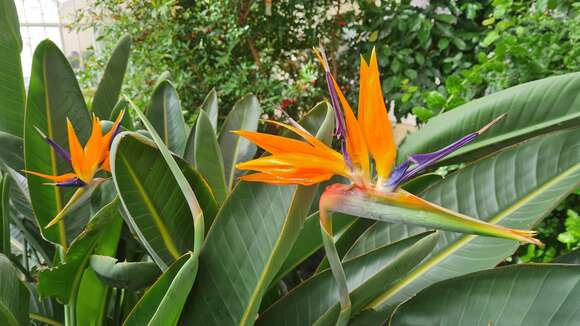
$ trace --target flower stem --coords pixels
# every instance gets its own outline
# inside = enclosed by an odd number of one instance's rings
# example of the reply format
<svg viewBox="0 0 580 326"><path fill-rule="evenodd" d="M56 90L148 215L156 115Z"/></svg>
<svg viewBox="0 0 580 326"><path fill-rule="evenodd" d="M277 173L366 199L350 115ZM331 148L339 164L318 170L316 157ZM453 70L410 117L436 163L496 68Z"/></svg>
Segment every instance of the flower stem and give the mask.
<svg viewBox="0 0 580 326"><path fill-rule="evenodd" d="M332 235L332 224L330 220L330 212L323 207L323 200L321 200L320 211L320 221L323 244L333 276L337 284L339 295L339 300L341 309L336 324L338 326L347 325L350 318L351 308L351 302L350 300L346 277L340 258L337 251L334 238Z"/></svg>

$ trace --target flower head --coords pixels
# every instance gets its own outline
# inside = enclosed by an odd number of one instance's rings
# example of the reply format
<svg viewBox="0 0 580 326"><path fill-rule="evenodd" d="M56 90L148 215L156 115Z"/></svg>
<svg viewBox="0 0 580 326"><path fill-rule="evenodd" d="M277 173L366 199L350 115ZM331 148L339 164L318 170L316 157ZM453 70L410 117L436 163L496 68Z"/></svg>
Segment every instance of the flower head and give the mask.
<svg viewBox="0 0 580 326"><path fill-rule="evenodd" d="M336 136L341 144L341 153L337 152L298 126L269 121L286 128L302 137L304 141L256 132L236 131L238 135L246 138L272 155L237 164L238 169L258 172L242 176L241 180L278 184L312 185L327 180L336 174L348 178L353 184L328 187L321 199L321 211L325 209L374 218L377 214L368 210L370 203L380 203L379 207L395 206L429 213L429 219L422 219L419 224L463 232L503 237L527 242L540 243L532 238L533 232L512 230L493 225L447 210L404 191L399 186L458 149L472 141L504 117L498 117L478 130L435 152L411 155L395 168L396 148L393 133L382 93L376 52L373 50L368 64L361 56L360 73L360 86L357 118L330 71L324 51L320 49L314 49L324 68L331 101L336 120ZM433 216L438 216L443 220L438 220Z"/></svg>
<svg viewBox="0 0 580 326"><path fill-rule="evenodd" d="M40 129L36 128L39 133L61 158L70 163L72 171L61 175L49 175L33 171L24 171L27 173L34 175L53 181L47 185L54 185L62 187L82 187L90 184L93 180L97 172L102 170L110 173L110 164L109 160L110 148L113 139L120 130L120 125L124 112L121 112L109 131L103 135L103 131L100 124L100 120L95 116L93 116L91 134L83 149L81 145L71 122L67 118L67 130L69 147L69 151L67 151L43 133Z"/></svg>

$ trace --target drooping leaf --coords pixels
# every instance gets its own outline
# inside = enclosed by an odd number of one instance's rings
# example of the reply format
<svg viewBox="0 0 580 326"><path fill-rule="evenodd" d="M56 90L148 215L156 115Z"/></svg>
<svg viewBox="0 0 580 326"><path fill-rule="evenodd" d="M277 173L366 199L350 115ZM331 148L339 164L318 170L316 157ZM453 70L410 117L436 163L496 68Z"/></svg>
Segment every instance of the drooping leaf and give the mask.
<svg viewBox="0 0 580 326"><path fill-rule="evenodd" d="M94 96L91 108L93 113L102 119L109 119L110 115L118 101L122 86L123 81L129 58L131 46L131 39L129 35L125 35L117 44L111 55L106 67L103 75L100 81Z"/></svg>
<svg viewBox="0 0 580 326"><path fill-rule="evenodd" d="M176 179L168 168L159 151L150 140L136 133L124 132L116 137L111 150L111 162L113 178L118 192L124 207L128 213L128 222L136 232L149 253L162 270L176 259L193 248L194 240L194 221L186 198L178 186ZM195 190L195 195L203 210L204 216L210 223L217 210L217 205L209 187L201 175L181 159L174 157L191 188Z"/></svg>
<svg viewBox="0 0 580 326"><path fill-rule="evenodd" d="M93 255L90 261L91 266L101 280L112 287L128 289L132 291L139 290L149 286L158 278L161 273L156 264L151 262L120 262L115 258L107 256Z"/></svg>
<svg viewBox="0 0 580 326"><path fill-rule="evenodd" d="M2 162L12 169L20 171L24 168L24 162L23 158L24 152L23 143L23 139L19 137L0 131L0 144L3 144L0 147L0 161Z"/></svg>
<svg viewBox="0 0 580 326"><path fill-rule="evenodd" d="M580 266L570 265L516 265L473 273L437 283L420 292L396 310L389 324L394 326L401 325L508 325L513 326L576 325L580 317L578 306L580 299Z"/></svg>
<svg viewBox="0 0 580 326"><path fill-rule="evenodd" d="M194 156L194 165L199 172L204 176L211 188L219 206L226 199L228 192L224 173L223 160L215 132L211 122L207 113L202 110L199 114L195 129Z"/></svg>
<svg viewBox="0 0 580 326"><path fill-rule="evenodd" d="M245 130L254 131L257 129L260 116L262 112L257 98L253 95L247 95L236 103L231 111L225 120L219 135L219 141L223 157L226 182L228 189L232 189L235 183L236 171L235 164L251 159L255 154L257 149L256 146L247 140L230 132L236 130Z"/></svg>
<svg viewBox="0 0 580 326"><path fill-rule="evenodd" d="M529 229L548 213L571 191L577 188L580 176L580 128L569 131L563 131L536 138L520 145L504 150L493 156L485 158L449 175L423 192L422 197L452 210L490 222L518 229ZM382 324L391 309L400 302L407 299L425 287L439 281L484 269L493 267L513 253L519 244L509 240L444 232L435 252L415 270L373 302L366 307L367 319L362 319L360 324L369 325ZM384 243L384 234L398 232L390 228L396 224L377 224L377 228L385 228L366 235L366 239L360 239L352 250L361 252L360 247L373 248L373 242L377 244ZM421 232L422 228L413 228L406 231L410 233ZM379 318L371 323L371 315Z"/></svg>
<svg viewBox="0 0 580 326"><path fill-rule="evenodd" d="M316 192L316 187L275 186L266 184L241 182L237 185L228 199L222 207L209 233L201 253L198 278L191 293L182 318L184 324L222 325L227 324L249 325L254 323L262 297L284 261L298 235ZM324 110L327 116L316 135L329 142L334 120L332 112L326 107L320 107L316 110Z"/></svg>
<svg viewBox="0 0 580 326"><path fill-rule="evenodd" d="M179 155L183 155L187 134L187 128L182 114L180 101L176 90L170 81L164 80L158 84L153 93L149 106L146 111L146 116L162 139L165 145L173 152Z"/></svg>
<svg viewBox="0 0 580 326"><path fill-rule="evenodd" d="M124 326L157 325L176 325L179 319L182 310L195 280L195 273L198 261L191 253L187 253L176 260L146 292L136 305L123 323Z"/></svg>
<svg viewBox="0 0 580 326"><path fill-rule="evenodd" d="M66 149L68 143L66 122L69 118L75 128L81 144L85 143L91 130L90 116L85 106L85 102L73 71L66 58L56 45L49 40L45 40L39 44L34 53L27 102L25 127L24 131L25 165L26 170L55 175L71 172L70 164L58 156L34 128L38 128L50 138ZM45 226L58 214L67 202L71 192L57 187L44 185L46 180L36 176L27 175L31 202L38 225ZM45 239L55 243L62 243L66 241L65 225L62 221L58 227L46 229L42 227L41 232Z"/></svg>
<svg viewBox="0 0 580 326"><path fill-rule="evenodd" d="M214 130L217 131L218 123L218 117L219 113L217 93L213 88L208 94L205 99L201 107L202 110L206 112L210 122Z"/></svg>
<svg viewBox="0 0 580 326"><path fill-rule="evenodd" d="M354 258L344 263L344 267L352 303L352 314L355 315L367 303L389 286L402 277L425 257L437 242L437 235L432 232L429 232L402 240ZM262 313L257 321L257 325L274 325L278 324L291 325L333 325L336 321L340 309L337 286L330 270L326 270L312 277L301 284Z"/></svg>
<svg viewBox="0 0 580 326"><path fill-rule="evenodd" d="M118 212L119 206L119 200L115 200L100 210L88 224L84 230L73 242L66 253L65 263L60 263L51 268L41 270L38 275L39 280L38 285L38 291L43 296L51 296L56 298L62 303L68 303L75 295L82 278L86 266L87 266L90 256L105 232L115 220L122 219Z"/></svg>
<svg viewBox="0 0 580 326"><path fill-rule="evenodd" d="M30 295L27 289L18 277L18 272L9 259L1 253L0 256L0 324L10 326L20 326L29 325L29 320L28 316L29 312L29 299Z"/></svg>
<svg viewBox="0 0 580 326"><path fill-rule="evenodd" d="M20 26L16 9L13 0L0 0L0 79L1 83L0 90L0 117L0 132L5 132L13 135L16 137L22 137L23 131L25 100L25 90L21 64L20 54L22 50L22 42L20 32Z"/></svg>
<svg viewBox="0 0 580 326"><path fill-rule="evenodd" d="M539 134L580 125L580 112L577 108L580 102L580 73L573 73L555 77L551 77L519 85L470 102L429 120L427 124L417 132L407 136L399 151L398 158L402 162L409 154L432 152L449 144L463 136L477 130L490 121L505 113L508 115L500 122L487 131L476 140L449 156L459 160L464 160L468 158L480 157L485 154Z"/></svg>

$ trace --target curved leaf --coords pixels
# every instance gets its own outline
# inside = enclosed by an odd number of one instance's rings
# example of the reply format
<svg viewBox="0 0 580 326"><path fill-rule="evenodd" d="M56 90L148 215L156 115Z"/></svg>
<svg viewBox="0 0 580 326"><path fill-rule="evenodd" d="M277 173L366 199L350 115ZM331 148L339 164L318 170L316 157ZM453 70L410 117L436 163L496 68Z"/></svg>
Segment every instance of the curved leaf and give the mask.
<svg viewBox="0 0 580 326"><path fill-rule="evenodd" d="M526 143L513 147L471 164L430 187L423 193L422 197L448 208L479 219L518 229L529 229L554 208L568 193L576 188L580 180L580 128L538 137ZM389 310L396 304L410 297L427 286L436 282L494 266L513 253L519 244L509 240L444 232L435 252L416 269L366 308L369 315L378 316L377 324L383 323ZM399 232L389 229L396 224L376 225L386 229L381 232L376 231L359 240L352 250L362 251L355 246L373 248L372 242L382 243L381 234ZM418 232L422 228L415 228L404 231L408 233ZM366 325L373 325L368 319L361 322Z"/></svg>
<svg viewBox="0 0 580 326"><path fill-rule="evenodd" d="M276 186L264 184L240 182L223 205L209 233L201 253L199 274L189 299L183 318L184 324L215 325L233 324L248 325L253 324L260 305L261 299L292 247L298 235L316 192L316 187ZM324 110L326 118L318 133L318 137L329 141L334 121L332 112L326 107L320 107L316 110Z"/></svg>
<svg viewBox="0 0 580 326"><path fill-rule="evenodd" d="M66 58L53 42L46 40L39 44L34 53L25 119L24 138L24 146L25 168L30 171L34 171L54 175L66 173L71 171L70 164L59 157L38 133L35 128L42 130L46 135L57 143L66 148L68 143L66 123L68 117L74 126L81 143L85 143L91 130L90 116L85 106L85 102L74 74ZM38 176L27 175L31 202L38 225L45 226L58 214L67 202L71 192L57 187L42 185L46 181ZM60 222L58 227L46 229L42 227L41 232L44 238L52 242L64 244L66 240L64 222Z"/></svg>
<svg viewBox="0 0 580 326"><path fill-rule="evenodd" d="M169 149L178 155L182 155L184 151L187 134L187 128L181 110L181 104L177 92L172 84L167 80L163 80L157 85L151 98L151 102L146 112L146 116Z"/></svg>
<svg viewBox="0 0 580 326"><path fill-rule="evenodd" d="M389 325L483 325L536 326L553 325L577 325L580 317L578 306L580 299L580 266L552 265L514 265L470 274L436 283L401 305L395 312Z"/></svg>
<svg viewBox="0 0 580 326"><path fill-rule="evenodd" d="M219 110L218 105L217 93L214 88L208 94L205 99L201 107L202 110L206 112L210 122L214 130L217 131Z"/></svg>
<svg viewBox="0 0 580 326"><path fill-rule="evenodd" d="M488 121L491 121L502 114L507 113L506 117L502 121L479 137L476 141L465 146L449 156L457 160L480 156L506 146L530 138L531 136L573 126L580 126L580 112L577 108L580 104L580 73L573 73L547 78L519 85L470 102L450 111L433 118L420 130L407 136L399 151L398 157L399 161L406 159L410 154L432 152L449 144L463 136L477 130Z"/></svg>
<svg viewBox="0 0 580 326"><path fill-rule="evenodd" d="M198 265L197 260L191 253L187 253L174 262L146 292L122 324L128 326L134 325L138 326L145 325L176 325L195 279L195 271Z"/></svg>
<svg viewBox="0 0 580 326"><path fill-rule="evenodd" d="M213 191L218 205L221 205L226 198L228 193L224 172L223 160L215 132L208 115L205 111L201 110L197 119L195 130L194 155L194 165L199 172L204 176Z"/></svg>
<svg viewBox="0 0 580 326"><path fill-rule="evenodd" d="M398 279L402 277L425 257L433 248L437 241L437 233L428 232L396 242L345 262L344 267L352 304L352 315L356 314L370 301ZM301 284L262 313L257 321L257 325L274 325L278 324L291 325L334 325L340 311L338 290L330 269L321 273L317 274Z"/></svg>
<svg viewBox="0 0 580 326"><path fill-rule="evenodd" d="M22 50L22 43L17 12L13 1L9 0L0 0L0 79L1 83L0 90L0 117L0 131L8 133L18 137L22 137L23 131L25 100L25 89L22 71L20 54Z"/></svg>
<svg viewBox="0 0 580 326"><path fill-rule="evenodd" d="M151 262L120 262L115 258L107 256L93 255L90 260L90 264L93 269L101 280L112 287L128 289L133 291L142 289L154 283L161 273L156 264Z"/></svg>
<svg viewBox="0 0 580 326"><path fill-rule="evenodd" d="M10 206L9 199L10 182L10 178L6 176L2 177L0 173L0 252L8 257L12 256L11 255L10 232L10 216L9 210Z"/></svg>
<svg viewBox="0 0 580 326"><path fill-rule="evenodd" d="M168 168L159 151L150 140L136 133L124 132L115 137L111 150L111 162L113 178L123 206L128 213L128 222L136 232L148 251L160 268L164 270L170 264L184 253L192 249L194 242L194 224L192 214L189 208L188 200L180 189L174 175ZM210 222L217 211L217 205L209 187L201 175L181 159L175 158L179 167L190 185L195 191L195 196L199 201L206 219Z"/></svg>
<svg viewBox="0 0 580 326"><path fill-rule="evenodd" d="M22 326L30 324L28 317L29 311L29 299L30 295L28 290L20 280L18 276L18 272L7 257L1 254L0 255L0 324L10 326Z"/></svg>
<svg viewBox="0 0 580 326"><path fill-rule="evenodd" d="M129 58L131 46L131 39L129 35L125 35L117 44L111 55L94 96L91 108L92 112L102 119L109 119L112 112L119 98L125 73Z"/></svg>
<svg viewBox="0 0 580 326"><path fill-rule="evenodd" d="M43 296L49 296L57 298L60 302L65 304L70 302L75 296L91 254L105 233L103 231L108 229L116 219L122 219L118 212L119 206L119 201L115 200L101 209L87 225L83 231L73 242L66 253L65 263L59 263L54 267L41 270L38 275L38 292Z"/></svg>
<svg viewBox="0 0 580 326"><path fill-rule="evenodd" d="M226 182L228 189L232 189L235 182L236 172L235 165L240 162L246 161L252 158L255 154L257 149L256 146L247 140L232 133L230 131L239 130L257 131L258 123L262 111L257 98L253 95L247 95L236 103L224 122L219 137L219 141L223 157Z"/></svg>

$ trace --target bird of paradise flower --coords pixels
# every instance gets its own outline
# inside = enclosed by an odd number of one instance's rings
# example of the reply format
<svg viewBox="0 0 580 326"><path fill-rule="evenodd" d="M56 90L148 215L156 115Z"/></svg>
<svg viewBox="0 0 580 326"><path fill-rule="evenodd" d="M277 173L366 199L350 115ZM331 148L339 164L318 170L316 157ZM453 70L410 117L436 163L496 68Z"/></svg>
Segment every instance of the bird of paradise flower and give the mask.
<svg viewBox="0 0 580 326"><path fill-rule="evenodd" d="M358 102L358 119L354 113L331 73L322 47L314 52L324 68L332 107L336 118L336 136L340 141L341 153L334 150L310 134L293 121L290 125L272 121L270 123L286 128L302 137L303 141L267 134L240 130L235 132L272 154L238 164L237 169L257 172L241 176L242 180L275 184L313 185L327 180L336 175L347 178L351 184L332 184L324 190L319 203L320 221L324 245L339 291L341 310L337 324L346 324L350 316L350 302L346 279L332 236L331 212L339 212L383 221L400 222L453 231L504 238L541 245L540 241L534 238L534 231L511 229L472 218L436 205L401 189L401 185L453 152L472 141L501 120L501 116L483 126L478 130L435 152L411 155L395 168L396 147L382 92L376 53L373 48L369 64L361 56L360 71L360 88Z"/></svg>
<svg viewBox="0 0 580 326"><path fill-rule="evenodd" d="M70 164L72 171L61 175L49 175L34 171L23 170L24 172L52 181L44 185L63 187L73 187L78 188L67 203L61 210L44 228L48 228L54 225L64 218L67 212L71 210L78 203L83 202L83 198L88 198L97 185L106 179L94 177L100 171L111 172L109 156L110 156L110 147L114 138L120 132L120 123L125 113L121 111L110 130L104 134L100 123L100 119L93 115L91 134L83 149L81 145L71 122L67 119L67 127L68 143L70 152L63 148L53 140L47 136L39 129L35 127L37 131L59 156Z"/></svg>

